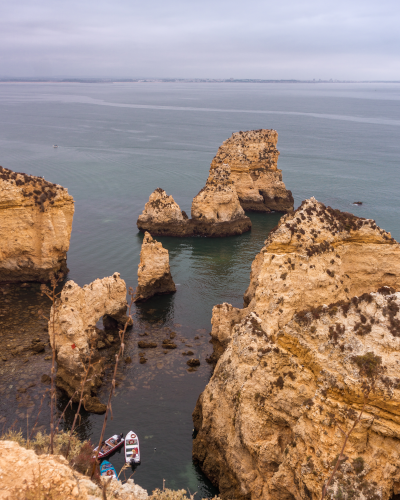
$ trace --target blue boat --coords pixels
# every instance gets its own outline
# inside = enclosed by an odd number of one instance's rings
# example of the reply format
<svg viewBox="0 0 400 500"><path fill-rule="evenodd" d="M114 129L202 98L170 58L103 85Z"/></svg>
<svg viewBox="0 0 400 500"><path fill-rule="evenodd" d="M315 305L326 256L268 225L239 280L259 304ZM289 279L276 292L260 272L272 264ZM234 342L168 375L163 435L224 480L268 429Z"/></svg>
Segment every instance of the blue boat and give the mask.
<svg viewBox="0 0 400 500"><path fill-rule="evenodd" d="M105 460L101 463L100 468L100 472L101 476L108 477L113 477L117 479L118 481L118 476L114 467L109 461Z"/></svg>

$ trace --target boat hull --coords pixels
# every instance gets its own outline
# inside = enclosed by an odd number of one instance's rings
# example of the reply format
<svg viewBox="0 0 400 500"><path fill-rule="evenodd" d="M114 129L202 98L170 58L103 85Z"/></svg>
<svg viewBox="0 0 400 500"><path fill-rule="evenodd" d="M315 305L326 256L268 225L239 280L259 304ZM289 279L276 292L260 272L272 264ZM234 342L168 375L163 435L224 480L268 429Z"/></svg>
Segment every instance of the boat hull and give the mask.
<svg viewBox="0 0 400 500"><path fill-rule="evenodd" d="M141 460L139 440L137 434L131 431L125 436L125 459L126 463L135 464L140 464Z"/></svg>

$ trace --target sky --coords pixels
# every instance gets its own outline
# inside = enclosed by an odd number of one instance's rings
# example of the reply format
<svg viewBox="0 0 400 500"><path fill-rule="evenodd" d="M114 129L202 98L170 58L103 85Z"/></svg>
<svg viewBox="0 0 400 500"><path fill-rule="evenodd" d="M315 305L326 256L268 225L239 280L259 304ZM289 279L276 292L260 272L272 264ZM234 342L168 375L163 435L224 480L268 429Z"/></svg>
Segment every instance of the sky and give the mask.
<svg viewBox="0 0 400 500"><path fill-rule="evenodd" d="M0 0L0 77L208 78L303 79L374 80L400 80L400 0L249 0L245 2L236 0L12 0Z"/></svg>

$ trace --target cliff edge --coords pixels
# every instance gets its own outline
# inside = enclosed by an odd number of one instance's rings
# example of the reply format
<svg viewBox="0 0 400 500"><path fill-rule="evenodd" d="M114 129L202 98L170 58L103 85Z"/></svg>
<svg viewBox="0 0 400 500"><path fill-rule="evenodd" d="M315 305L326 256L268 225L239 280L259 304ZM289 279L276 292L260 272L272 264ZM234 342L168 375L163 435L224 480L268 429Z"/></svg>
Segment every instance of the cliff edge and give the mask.
<svg viewBox="0 0 400 500"><path fill-rule="evenodd" d="M199 398L193 417L197 434L193 446L193 455L213 483L219 486L223 498L279 500L297 499L318 500L343 443L342 429L348 430L363 407L365 384L371 383L366 367L379 367L379 373L359 424L349 440L345 451L346 459L331 486L328 498L377 498L388 500L392 494L400 492L400 454L398 444L400 437L400 381L397 377L400 354L400 280L400 246L389 233L379 228L373 220L358 218L351 214L327 207L311 198L294 212L283 217L253 262L249 287L245 295L245 306L242 310L225 303L214 307L212 321L215 368L212 378Z"/></svg>
<svg viewBox="0 0 400 500"><path fill-rule="evenodd" d="M66 256L69 247L74 209L74 200L62 186L48 182L42 178L16 172L0 167L0 282L48 281L52 273L67 273Z"/></svg>
<svg viewBox="0 0 400 500"><path fill-rule="evenodd" d="M229 164L232 174L232 180L237 192L243 210L263 212L277 211L282 212L290 212L293 208L294 201L291 191L287 189L282 180L282 172L277 166L279 152L276 147L278 139L278 133L274 130L261 129L235 133L221 145L211 164L210 172L224 164Z"/></svg>

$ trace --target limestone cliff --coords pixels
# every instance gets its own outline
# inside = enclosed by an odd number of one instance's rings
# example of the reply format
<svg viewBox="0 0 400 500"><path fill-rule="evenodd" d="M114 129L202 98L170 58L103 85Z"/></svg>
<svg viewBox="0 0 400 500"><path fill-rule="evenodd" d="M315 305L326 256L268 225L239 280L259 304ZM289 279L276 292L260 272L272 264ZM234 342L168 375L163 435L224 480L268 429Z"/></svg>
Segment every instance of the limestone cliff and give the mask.
<svg viewBox="0 0 400 500"><path fill-rule="evenodd" d="M143 232L147 231L154 236L176 236L180 237L197 236L220 237L240 234L251 229L251 220L244 215L244 211L240 206L236 192L230 179L230 168L225 165L210 174L206 185L194 199L192 207L192 219L188 219L186 213L180 210L179 205L159 187L152 194L137 222L138 228Z"/></svg>
<svg viewBox="0 0 400 500"><path fill-rule="evenodd" d="M81 385L87 365L91 347L93 351L91 372L84 389L85 399L85 407L89 412L100 413L105 412L106 406L101 403L95 395L101 381L104 363L97 350L98 333L96 326L97 321L103 317L103 322L107 325L114 322L116 326L122 327L127 319L126 313L127 307L125 282L120 277L119 272L113 275L102 279L98 279L82 288L72 281L66 283L56 304L54 320L54 335L53 334L53 307L51 311L49 325L50 340L53 345L53 336L54 336L57 356L57 367L56 385L72 397L75 392L80 393ZM80 400L76 394L73 401Z"/></svg>
<svg viewBox="0 0 400 500"><path fill-rule="evenodd" d="M166 294L175 292L176 288L170 272L169 259L169 255L168 250L163 248L162 244L153 239L149 233L145 232L140 255L140 262L138 268L138 285L135 296L135 302L145 300L156 294Z"/></svg>
<svg viewBox="0 0 400 500"><path fill-rule="evenodd" d="M211 164L211 171L225 164L229 164L232 174L232 179L242 206L245 210L265 212L275 211L286 212L293 210L293 197L291 191L287 190L282 180L282 172L277 166L279 152L276 147L279 134L274 130L262 129L235 133L221 145Z"/></svg>
<svg viewBox="0 0 400 500"><path fill-rule="evenodd" d="M69 246L74 210L74 201L66 189L59 185L51 183L42 178L19 173L0 167L0 282L43 281L49 280L51 273L66 272L66 256Z"/></svg>
<svg viewBox="0 0 400 500"><path fill-rule="evenodd" d="M358 357L371 352L382 360L386 373L378 382L376 392L369 401L365 415L346 449L348 458L333 486L332 495L345 491L350 495L348 485L355 487L354 499L373 498L389 499L392 492L400 493L400 459L398 443L400 438L399 379L395 379L400 356L400 322L398 318L400 295L394 291L400 289L400 246L388 233L379 228L373 220L363 219L326 207L312 198L303 203L295 213L284 216L253 263L249 287L245 295L245 309L240 309L224 304L213 308L212 335L217 363L213 376L198 401L194 415L197 434L192 452L210 479L219 486L223 497L275 500L318 499L343 439L337 425L350 426L351 410L359 411L362 406L362 383L357 362Z"/></svg>

